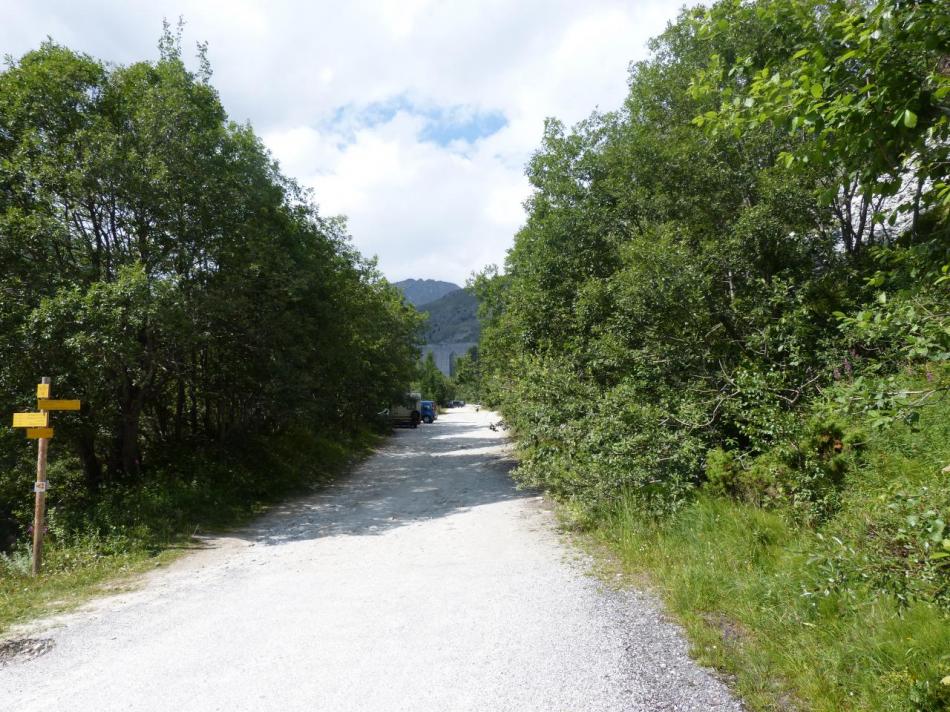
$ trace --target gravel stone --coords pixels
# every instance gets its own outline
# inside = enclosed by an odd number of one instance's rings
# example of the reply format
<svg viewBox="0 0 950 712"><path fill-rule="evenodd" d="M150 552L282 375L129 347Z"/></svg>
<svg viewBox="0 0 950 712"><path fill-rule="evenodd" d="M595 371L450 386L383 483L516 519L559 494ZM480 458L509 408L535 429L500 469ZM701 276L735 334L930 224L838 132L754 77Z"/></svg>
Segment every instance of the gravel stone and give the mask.
<svg viewBox="0 0 950 712"><path fill-rule="evenodd" d="M204 541L204 548L148 575L139 589L98 600L75 613L24 626L14 634L45 640L41 657L12 657L0 670L0 710L207 712L326 711L347 712L484 710L488 711L741 710L723 682L690 660L681 631L665 618L657 601L645 592L611 589L589 574L590 562L559 535L550 509L536 493L517 490L508 473L513 464L496 414L467 407L444 414L434 424L400 432L351 474L312 496L277 507L246 530Z"/></svg>

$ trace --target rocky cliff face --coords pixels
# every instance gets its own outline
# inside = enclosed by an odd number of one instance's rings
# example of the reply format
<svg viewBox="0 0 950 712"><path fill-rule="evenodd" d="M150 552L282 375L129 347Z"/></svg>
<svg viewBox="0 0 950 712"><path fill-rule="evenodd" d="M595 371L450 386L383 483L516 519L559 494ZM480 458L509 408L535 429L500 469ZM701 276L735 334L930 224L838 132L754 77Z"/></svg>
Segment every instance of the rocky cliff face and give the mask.
<svg viewBox="0 0 950 712"><path fill-rule="evenodd" d="M429 315L425 333L425 343L422 348L423 356L430 351L434 354L436 365L445 374L451 376L455 360L477 344L480 337L480 325L477 318L477 300L473 294L451 283L434 280L424 280L408 279L394 284L406 294L406 299L421 311Z"/></svg>
<svg viewBox="0 0 950 712"><path fill-rule="evenodd" d="M433 344L468 342L477 342L480 334L480 327L477 317L477 298L467 290L459 290L445 295L439 299L424 305L420 310L428 313L429 319L426 330L426 343Z"/></svg>

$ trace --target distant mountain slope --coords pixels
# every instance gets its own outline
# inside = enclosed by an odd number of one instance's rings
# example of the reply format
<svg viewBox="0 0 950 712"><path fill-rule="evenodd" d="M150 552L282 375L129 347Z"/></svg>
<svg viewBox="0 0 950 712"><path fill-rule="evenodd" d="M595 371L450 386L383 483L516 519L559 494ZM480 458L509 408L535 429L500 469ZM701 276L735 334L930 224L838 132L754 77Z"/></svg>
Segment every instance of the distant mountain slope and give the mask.
<svg viewBox="0 0 950 712"><path fill-rule="evenodd" d="M395 286L401 289L409 302L417 307L433 302L450 293L461 289L457 284L429 279L422 280L408 279L395 283Z"/></svg>
<svg viewBox="0 0 950 712"><path fill-rule="evenodd" d="M458 289L424 306L420 311L429 313L429 318L426 329L426 343L431 344L478 342L480 333L480 327L477 317L477 298L467 290Z"/></svg>

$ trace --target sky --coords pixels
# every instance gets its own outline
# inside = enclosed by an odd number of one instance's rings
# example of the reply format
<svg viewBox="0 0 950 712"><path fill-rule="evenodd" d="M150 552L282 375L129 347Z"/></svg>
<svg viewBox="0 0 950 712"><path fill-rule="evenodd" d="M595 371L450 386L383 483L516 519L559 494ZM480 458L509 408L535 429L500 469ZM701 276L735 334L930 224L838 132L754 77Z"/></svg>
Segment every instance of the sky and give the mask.
<svg viewBox="0 0 950 712"><path fill-rule="evenodd" d="M523 203L531 192L523 167L539 145L545 117L555 116L570 126L595 111L619 108L626 93L628 64L647 57L647 42L675 18L684 2L656 0L354 0L350 2L215 0L189 2L170 0L5 0L0 33L0 53L18 57L48 38L118 65L155 58L163 19L184 18L183 53L188 61L197 42L207 42L214 83L232 120L249 121L281 165L283 172L311 189L322 215L346 215L355 246L366 256L375 256L388 279L431 278L463 284L474 271L502 262L524 217Z"/></svg>

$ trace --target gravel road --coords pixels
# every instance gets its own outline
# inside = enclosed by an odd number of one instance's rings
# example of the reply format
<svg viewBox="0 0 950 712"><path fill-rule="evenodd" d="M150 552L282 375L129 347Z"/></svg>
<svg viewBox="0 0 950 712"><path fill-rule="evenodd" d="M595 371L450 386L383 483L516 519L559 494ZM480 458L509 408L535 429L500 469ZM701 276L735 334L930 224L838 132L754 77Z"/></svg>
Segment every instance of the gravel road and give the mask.
<svg viewBox="0 0 950 712"><path fill-rule="evenodd" d="M590 562L564 541L542 499L511 484L503 434L488 427L498 416L468 408L451 411L432 425L401 431L348 477L315 495L277 508L253 526L226 538L210 539L208 547L150 575L136 591L101 599L73 614L31 625L17 632L38 655L15 657L0 668L0 711L176 711L424 711L741 710L724 685L689 659L681 632L664 618L653 598L640 592L610 590L588 574Z"/></svg>

